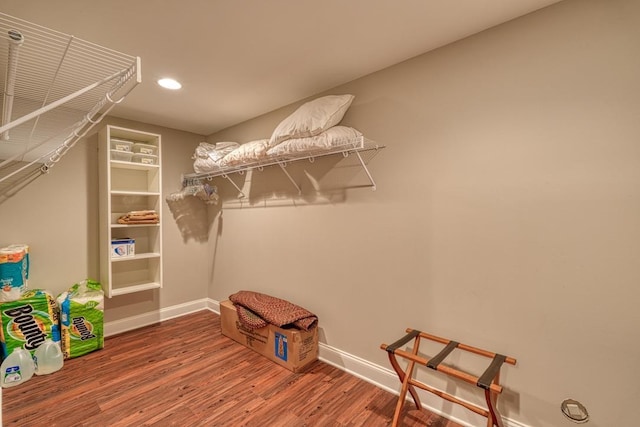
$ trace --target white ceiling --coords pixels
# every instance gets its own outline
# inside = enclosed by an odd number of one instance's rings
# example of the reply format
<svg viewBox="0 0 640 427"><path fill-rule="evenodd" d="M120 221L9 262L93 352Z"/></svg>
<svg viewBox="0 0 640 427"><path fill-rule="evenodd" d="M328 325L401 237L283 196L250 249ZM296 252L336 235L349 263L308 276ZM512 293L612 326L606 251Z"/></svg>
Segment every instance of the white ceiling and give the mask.
<svg viewBox="0 0 640 427"><path fill-rule="evenodd" d="M142 57L143 82L111 114L121 117L207 135L376 71L559 1L555 0L171 0L57 0L0 0L0 11L128 54ZM184 83L181 91L168 91L157 86L156 79L166 76L173 77Z"/></svg>

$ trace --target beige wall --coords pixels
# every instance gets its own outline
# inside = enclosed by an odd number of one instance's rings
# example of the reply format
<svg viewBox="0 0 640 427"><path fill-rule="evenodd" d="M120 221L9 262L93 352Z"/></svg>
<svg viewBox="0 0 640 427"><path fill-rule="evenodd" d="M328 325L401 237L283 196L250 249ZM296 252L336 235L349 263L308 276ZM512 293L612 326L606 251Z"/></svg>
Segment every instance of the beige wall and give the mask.
<svg viewBox="0 0 640 427"><path fill-rule="evenodd" d="M332 205L224 210L213 254L214 269L209 296L220 301L239 289L253 289L296 301L319 315L324 343L385 367L389 363L378 345L397 339L408 326L517 357L519 366L505 368L503 378L508 389L503 400L504 415L531 426L573 426L560 414L559 405L564 398L578 399L589 408L592 427L635 426L640 385L638 326L640 228L640 1L573 0L567 1L329 91L357 95L343 122L388 147L369 164L379 190L349 190L346 202ZM276 124L296 107L291 106L209 137L209 141L234 140L242 142L269 136Z"/></svg>
<svg viewBox="0 0 640 427"><path fill-rule="evenodd" d="M0 244L21 242L29 244L31 252L30 288L44 288L57 295L73 284L86 278L99 278L98 212L98 135L93 133L75 146L48 174L40 177L0 205ZM109 322L144 313L156 311L162 308L207 297L207 267L210 263L206 239L192 237L179 228L167 204L163 202L161 217L163 227L164 271L164 289L116 297L106 300L105 321ZM114 125L162 134L163 161L163 191L165 195L180 189L180 175L193 166L190 156L202 136L161 127L111 118L97 126ZM207 214L206 209L195 207L191 215ZM198 231L199 237L206 234Z"/></svg>

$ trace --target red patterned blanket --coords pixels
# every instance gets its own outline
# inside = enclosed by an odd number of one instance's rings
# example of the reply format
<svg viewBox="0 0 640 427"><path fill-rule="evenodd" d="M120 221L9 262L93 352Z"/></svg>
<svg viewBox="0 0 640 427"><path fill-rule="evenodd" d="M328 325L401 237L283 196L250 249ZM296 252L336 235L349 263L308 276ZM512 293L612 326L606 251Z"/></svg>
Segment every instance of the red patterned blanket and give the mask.
<svg viewBox="0 0 640 427"><path fill-rule="evenodd" d="M280 327L293 326L306 331L311 329L317 326L317 316L305 309L288 301L257 292L249 291L239 291L228 298L234 303L240 320L243 325L249 329L257 329L272 324Z"/></svg>

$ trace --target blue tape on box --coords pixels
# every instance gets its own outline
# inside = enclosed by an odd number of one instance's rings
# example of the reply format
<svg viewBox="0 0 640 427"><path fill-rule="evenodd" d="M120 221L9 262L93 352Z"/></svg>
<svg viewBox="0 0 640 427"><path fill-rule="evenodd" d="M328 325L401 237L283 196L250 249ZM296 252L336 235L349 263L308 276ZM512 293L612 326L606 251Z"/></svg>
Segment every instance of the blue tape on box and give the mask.
<svg viewBox="0 0 640 427"><path fill-rule="evenodd" d="M276 356L277 357L287 362L287 337L284 335L277 332L275 334L275 347L274 351Z"/></svg>

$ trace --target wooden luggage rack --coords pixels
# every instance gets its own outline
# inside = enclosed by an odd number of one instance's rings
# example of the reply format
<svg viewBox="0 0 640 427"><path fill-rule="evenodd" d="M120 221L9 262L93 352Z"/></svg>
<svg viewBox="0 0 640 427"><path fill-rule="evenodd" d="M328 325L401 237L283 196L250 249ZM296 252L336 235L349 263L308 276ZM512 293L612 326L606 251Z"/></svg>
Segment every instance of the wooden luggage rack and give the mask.
<svg viewBox="0 0 640 427"><path fill-rule="evenodd" d="M516 359L477 348L451 340L435 336L416 330L408 328L404 337L389 345L383 343L380 349L387 350L390 361L402 384L400 395L395 410L392 427L398 426L400 414L408 391L411 395L418 410L421 410L421 403L414 387L415 386L439 396L444 399L460 405L487 418L487 427L503 427L502 419L496 406L498 396L502 391L502 387L499 383L500 369L503 363L516 365ZM487 409L462 400L452 395L432 387L412 378L414 369L416 363L422 365L477 386L484 390L485 399L487 403ZM493 359L489 366L479 378L475 376L443 364L443 360L456 348ZM418 355L420 341L421 337L446 345L434 358L426 359ZM401 369L396 355L408 360L406 372ZM412 340L414 340L413 350L410 352L400 349Z"/></svg>

